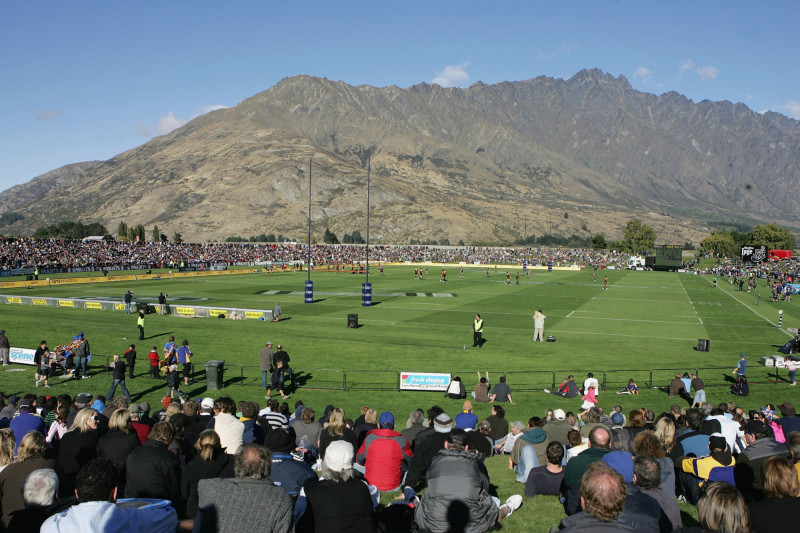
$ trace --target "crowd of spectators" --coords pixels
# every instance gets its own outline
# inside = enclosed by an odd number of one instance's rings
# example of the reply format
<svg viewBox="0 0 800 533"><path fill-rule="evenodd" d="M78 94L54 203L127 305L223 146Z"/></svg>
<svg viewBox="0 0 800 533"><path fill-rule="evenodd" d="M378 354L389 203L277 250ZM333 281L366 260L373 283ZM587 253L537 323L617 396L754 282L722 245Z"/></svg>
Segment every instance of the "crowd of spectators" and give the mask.
<svg viewBox="0 0 800 533"><path fill-rule="evenodd" d="M274 263L305 264L310 254L306 245L291 243L197 243L145 242L105 240L82 241L78 240L0 237L0 270L35 268L44 270L55 268L78 269L126 269L134 267L159 268L176 268L183 266L216 265L249 265ZM378 246L369 246L369 262L424 262L482 264L536 264L609 266L624 267L628 255L615 252L586 249L565 249L409 246ZM311 246L311 262L315 265L350 265L366 262L366 246L316 244Z"/></svg>
<svg viewBox="0 0 800 533"><path fill-rule="evenodd" d="M702 531L738 532L790 530L800 506L800 420L791 402L748 410L733 403L673 408L659 415L645 408L624 413L618 405L608 413L596 405L577 415L563 410L558 397L543 416L508 423L501 402L475 410L469 399L453 417L438 406L414 411L397 425L394 414L365 405L354 421L342 409L328 404L320 417L311 406L268 400L266 406L225 397L180 403L166 396L157 412L146 402L132 404L124 396L110 400L85 393L76 396L0 396L0 520L7 531L72 531L81 527L117 531L139 528L155 531L342 531L411 530L413 525L421 531L490 531L523 504L522 495L510 495L503 502L493 495L485 460L495 454L508 455L511 478L523 484L526 499L551 494L561 499L568 516L552 528L568 531L684 531L678 501L697 506ZM379 508L380 492L397 494L391 504Z"/></svg>

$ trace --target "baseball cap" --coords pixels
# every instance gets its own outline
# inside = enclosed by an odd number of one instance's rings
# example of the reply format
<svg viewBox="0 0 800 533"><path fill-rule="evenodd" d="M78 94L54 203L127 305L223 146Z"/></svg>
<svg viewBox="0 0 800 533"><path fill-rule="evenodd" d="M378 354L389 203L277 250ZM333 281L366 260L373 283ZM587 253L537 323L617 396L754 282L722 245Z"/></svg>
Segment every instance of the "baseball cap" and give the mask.
<svg viewBox="0 0 800 533"><path fill-rule="evenodd" d="M792 403L787 401L780 405L779 408L782 416L787 417L792 417L796 416L796 411Z"/></svg>
<svg viewBox="0 0 800 533"><path fill-rule="evenodd" d="M723 450L727 448L727 442L724 436L720 433L714 433L709 436L709 446L708 444L710 450L718 449Z"/></svg>
<svg viewBox="0 0 800 533"><path fill-rule="evenodd" d="M272 451L275 452L287 452L292 451L295 447L295 443L289 433L281 428L277 428L270 431L266 436L263 444ZM326 460L327 458L327 452L326 454Z"/></svg>
<svg viewBox="0 0 800 533"><path fill-rule="evenodd" d="M134 403L134 404L129 405L128 409L130 413L134 414L140 414L143 412L139 404Z"/></svg>
<svg viewBox="0 0 800 533"><path fill-rule="evenodd" d="M614 425L620 425L624 424L624 418L622 414L618 412L616 412L611 415L611 420Z"/></svg>
<svg viewBox="0 0 800 533"><path fill-rule="evenodd" d="M139 408L140 407L143 413L150 411L151 407L149 403L149 402L144 401L139 404Z"/></svg>
<svg viewBox="0 0 800 533"><path fill-rule="evenodd" d="M756 435L763 435L766 433L767 427L762 421L758 420L750 420L745 424L743 432Z"/></svg>
<svg viewBox="0 0 800 533"><path fill-rule="evenodd" d="M32 404L31 400L23 399L19 404L19 408L21 409L25 408L30 410L32 408Z"/></svg>
<svg viewBox="0 0 800 533"><path fill-rule="evenodd" d="M86 405L88 406L90 402L91 402L93 397L90 393L81 393L76 396L75 401L76 405Z"/></svg>
<svg viewBox="0 0 800 533"><path fill-rule="evenodd" d="M451 431L452 427L452 420L450 416L445 413L440 413L434 420L434 428L435 432L442 433L447 433Z"/></svg>
<svg viewBox="0 0 800 533"><path fill-rule="evenodd" d="M740 353L740 357L742 358L746 358L746 354L744 353Z"/></svg>
<svg viewBox="0 0 800 533"><path fill-rule="evenodd" d="M353 462L354 452L352 444L343 440L339 440L331 443L326 449L324 461L325 465L332 471L339 472L352 468Z"/></svg>
<svg viewBox="0 0 800 533"><path fill-rule="evenodd" d="M603 456L602 461L622 475L626 483L633 483L633 460L632 456L629 452L619 451L612 451Z"/></svg>
<svg viewBox="0 0 800 533"><path fill-rule="evenodd" d="M488 420L484 420L479 423L478 428L480 431L487 432L491 431L491 424Z"/></svg>
<svg viewBox="0 0 800 533"><path fill-rule="evenodd" d="M265 344L268 345L266 346L273 345L273 342L272 341L269 341Z"/></svg>
<svg viewBox="0 0 800 533"><path fill-rule="evenodd" d="M380 426L384 427L385 426L389 426L394 427L394 418L391 412L386 411L386 412L381 413L379 421Z"/></svg>
<svg viewBox="0 0 800 533"><path fill-rule="evenodd" d="M566 416L566 415L563 409L556 409L553 414L555 420L564 420Z"/></svg>
<svg viewBox="0 0 800 533"><path fill-rule="evenodd" d="M205 397L207 398L203 398L201 404L201 408L206 409L213 409L214 405L214 400L209 397Z"/></svg>
<svg viewBox="0 0 800 533"><path fill-rule="evenodd" d="M187 427L191 422L190 418L185 414L180 412L175 414L170 418L170 422L171 422L175 428Z"/></svg>

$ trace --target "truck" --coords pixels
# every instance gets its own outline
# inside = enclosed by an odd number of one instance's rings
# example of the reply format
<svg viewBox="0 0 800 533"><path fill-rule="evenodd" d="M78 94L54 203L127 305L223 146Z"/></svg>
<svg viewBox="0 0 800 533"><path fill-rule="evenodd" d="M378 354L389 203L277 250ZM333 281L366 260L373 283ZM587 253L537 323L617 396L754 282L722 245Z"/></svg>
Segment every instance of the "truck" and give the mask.
<svg viewBox="0 0 800 533"><path fill-rule="evenodd" d="M777 261L787 259L792 259L792 250L768 250L768 260L773 261Z"/></svg>
<svg viewBox="0 0 800 533"><path fill-rule="evenodd" d="M626 268L632 270L639 268L645 268L645 259L640 256L631 256L626 263Z"/></svg>

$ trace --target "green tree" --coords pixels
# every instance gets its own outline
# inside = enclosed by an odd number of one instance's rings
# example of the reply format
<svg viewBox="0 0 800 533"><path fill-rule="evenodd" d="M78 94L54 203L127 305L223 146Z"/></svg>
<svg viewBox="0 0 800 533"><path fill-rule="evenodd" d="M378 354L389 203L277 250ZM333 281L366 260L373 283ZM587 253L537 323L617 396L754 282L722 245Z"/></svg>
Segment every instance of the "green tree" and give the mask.
<svg viewBox="0 0 800 533"><path fill-rule="evenodd" d="M118 238L125 239L129 238L128 237L128 227L126 223L124 222L120 222L118 226L117 232Z"/></svg>
<svg viewBox="0 0 800 533"><path fill-rule="evenodd" d="M365 240L362 236L358 230L354 230L351 235L352 241L353 243L358 244L364 244Z"/></svg>
<svg viewBox="0 0 800 533"><path fill-rule="evenodd" d="M339 241L337 236L332 232L328 229L326 228L323 238L323 242L327 244L339 244Z"/></svg>
<svg viewBox="0 0 800 533"><path fill-rule="evenodd" d="M739 252L738 247L731 232L713 232L701 242L701 248L704 253L709 253L719 257L732 257Z"/></svg>
<svg viewBox="0 0 800 533"><path fill-rule="evenodd" d="M182 235L176 231L174 234L172 239L174 243L179 244L183 243L182 239Z"/></svg>
<svg viewBox="0 0 800 533"><path fill-rule="evenodd" d="M158 243L156 242L160 242L160 234L161 236L160 230L157 225L154 225L152 232L152 241Z"/></svg>
<svg viewBox="0 0 800 533"><path fill-rule="evenodd" d="M758 245L765 245L770 249L784 249L793 250L795 246L795 239L792 233L787 229L781 227L776 224L773 223L764 225L758 225L753 228L751 239L751 244Z"/></svg>
<svg viewBox="0 0 800 533"><path fill-rule="evenodd" d="M627 250L634 253L642 253L654 247L655 241L657 237L655 232L651 226L642 223L640 220L633 219L628 221L624 233L624 245Z"/></svg>
<svg viewBox="0 0 800 533"><path fill-rule="evenodd" d="M596 234L591 237L591 247L596 250L606 249L608 246L605 236L602 234Z"/></svg>

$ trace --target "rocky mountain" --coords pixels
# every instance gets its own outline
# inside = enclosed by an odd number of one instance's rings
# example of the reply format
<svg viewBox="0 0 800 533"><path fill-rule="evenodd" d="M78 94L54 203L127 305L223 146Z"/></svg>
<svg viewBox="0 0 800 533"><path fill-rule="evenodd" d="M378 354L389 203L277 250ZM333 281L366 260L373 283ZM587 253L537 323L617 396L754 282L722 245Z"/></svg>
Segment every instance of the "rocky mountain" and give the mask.
<svg viewBox="0 0 800 533"><path fill-rule="evenodd" d="M26 218L1 231L25 233L59 219L102 222L112 231L120 221L156 225L168 235L177 230L187 239L206 240L273 232L301 239L307 232L310 159L312 232L318 240L327 227L339 235L366 229L367 164L370 160L371 240L392 243L426 239L473 242L508 242L524 234L587 235L598 233L618 239L628 218L638 218L653 226L663 243L699 242L711 223L770 221L796 228L800 197L800 122L775 113L757 114L742 104L704 101L697 104L674 92L656 95L635 91L625 78L585 69L568 80L545 77L488 85L479 82L464 90L420 83L410 88L358 86L305 76L291 77L231 108L211 112L170 133L92 167L13 210Z"/></svg>
<svg viewBox="0 0 800 533"><path fill-rule="evenodd" d="M51 188L61 185L65 185L75 180L78 175L102 162L100 161L91 161L65 165L34 178L26 183L14 186L0 193L0 214L13 212L18 208L45 195Z"/></svg>

